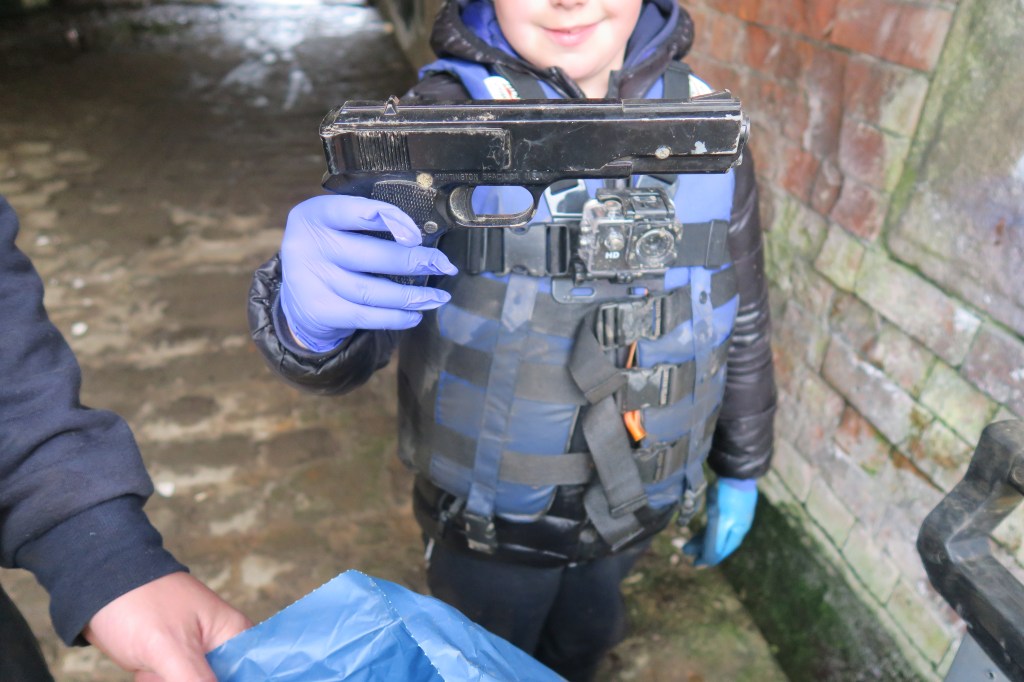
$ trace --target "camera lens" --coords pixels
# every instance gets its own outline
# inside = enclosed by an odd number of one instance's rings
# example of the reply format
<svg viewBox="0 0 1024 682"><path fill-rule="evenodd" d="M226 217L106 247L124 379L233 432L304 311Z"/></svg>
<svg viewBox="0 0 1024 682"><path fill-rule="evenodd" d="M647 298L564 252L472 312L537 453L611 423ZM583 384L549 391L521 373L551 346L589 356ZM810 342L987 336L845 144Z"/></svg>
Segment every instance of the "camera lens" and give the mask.
<svg viewBox="0 0 1024 682"><path fill-rule="evenodd" d="M610 251L620 251L625 247L626 243L624 234L621 231L614 228L610 228L606 231L603 242L606 249Z"/></svg>
<svg viewBox="0 0 1024 682"><path fill-rule="evenodd" d="M664 265L675 253L675 239L673 234L664 228L657 228L646 233L637 240L635 250L641 264L647 267Z"/></svg>

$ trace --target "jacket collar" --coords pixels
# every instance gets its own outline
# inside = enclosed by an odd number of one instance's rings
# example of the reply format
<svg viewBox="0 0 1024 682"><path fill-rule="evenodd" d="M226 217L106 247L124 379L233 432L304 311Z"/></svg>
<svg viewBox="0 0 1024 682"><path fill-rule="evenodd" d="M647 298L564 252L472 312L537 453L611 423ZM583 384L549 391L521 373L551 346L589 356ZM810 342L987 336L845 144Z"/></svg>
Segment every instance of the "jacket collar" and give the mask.
<svg viewBox="0 0 1024 682"><path fill-rule="evenodd" d="M583 97L582 90L559 69L541 69L521 59L507 42L498 27L491 0L446 0L439 13L431 34L431 45L438 57L462 59L490 67L499 66L543 80L569 97ZM613 76L609 91L609 97L642 97L662 73L670 61L679 59L687 53L693 41L693 24L689 15L673 0L645 0L640 19L628 44L623 68Z"/></svg>

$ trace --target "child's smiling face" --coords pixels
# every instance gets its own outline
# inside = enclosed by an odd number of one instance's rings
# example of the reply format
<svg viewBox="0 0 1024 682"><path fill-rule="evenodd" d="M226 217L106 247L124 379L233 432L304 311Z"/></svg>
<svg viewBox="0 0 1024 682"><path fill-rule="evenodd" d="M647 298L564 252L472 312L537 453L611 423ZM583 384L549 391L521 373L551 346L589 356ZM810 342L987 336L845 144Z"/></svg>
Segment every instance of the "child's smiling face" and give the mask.
<svg viewBox="0 0 1024 682"><path fill-rule="evenodd" d="M643 0L494 0L498 22L508 42L524 59L541 68L560 67L579 84L588 97L602 97L607 93L608 73L621 67L624 58L626 45L638 21Z"/></svg>

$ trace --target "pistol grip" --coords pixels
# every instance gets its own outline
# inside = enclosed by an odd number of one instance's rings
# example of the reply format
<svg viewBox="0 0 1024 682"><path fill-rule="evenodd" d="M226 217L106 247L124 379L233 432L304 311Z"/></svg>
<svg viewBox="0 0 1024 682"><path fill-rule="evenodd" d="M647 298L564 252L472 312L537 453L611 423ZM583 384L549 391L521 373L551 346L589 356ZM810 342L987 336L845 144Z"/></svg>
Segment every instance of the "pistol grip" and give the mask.
<svg viewBox="0 0 1024 682"><path fill-rule="evenodd" d="M437 241L443 232L434 218L438 192L430 187L425 187L419 183L403 180L388 180L375 183L371 191L370 198L392 204L408 214L420 229L422 238L422 246L433 246ZM400 284L422 285L426 284L427 276L395 275L381 275ZM394 241L394 236L389 232L367 232L369 235ZM425 229L425 225L432 222L435 227L430 230Z"/></svg>

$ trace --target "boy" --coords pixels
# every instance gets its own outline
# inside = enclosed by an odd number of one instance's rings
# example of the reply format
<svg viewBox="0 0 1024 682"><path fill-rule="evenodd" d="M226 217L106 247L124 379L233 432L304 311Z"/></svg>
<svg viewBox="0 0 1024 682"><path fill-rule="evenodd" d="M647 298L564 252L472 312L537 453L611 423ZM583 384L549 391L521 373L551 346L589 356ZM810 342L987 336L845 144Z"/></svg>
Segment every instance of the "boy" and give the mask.
<svg viewBox="0 0 1024 682"><path fill-rule="evenodd" d="M351 391L388 362L402 331L399 369L400 457L417 472L413 506L427 543L428 579L432 592L574 681L592 679L601 658L623 636L625 615L618 586L653 537L677 514L688 521L704 488L702 465L706 459L719 478L709 493L708 528L687 546L701 564L715 564L736 548L752 522L757 479L770 465L775 398L755 185L749 161L728 174L633 178L633 186L660 188L675 200L676 217L691 234L707 236L707 249L680 255L666 274L636 278L630 289L647 288L646 296L632 296L609 281L591 298L551 295L559 276L480 249L462 230L447 233L435 249L421 246L419 228L394 206L356 197L321 196L291 210L280 254L256 273L249 309L254 338L274 368L294 384L325 394ZM708 90L678 62L692 40L692 22L673 0L471 0L443 5L431 41L441 60L421 70L422 79L402 101L558 97L682 98ZM601 183L589 181L550 187L533 223L575 216ZM473 196L477 214L509 213L510 191L480 187ZM513 230L488 230L488 238L504 242L499 254L522 253L523 243ZM399 285L376 274L434 275L424 287ZM653 398L630 392L637 383L672 388ZM712 234L727 227L727 246L712 256ZM367 230L389 230L395 242L360 234ZM530 262L554 262L539 252Z"/></svg>

